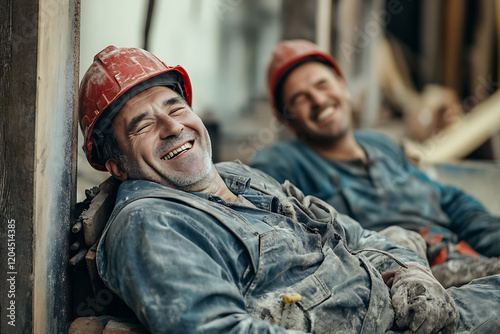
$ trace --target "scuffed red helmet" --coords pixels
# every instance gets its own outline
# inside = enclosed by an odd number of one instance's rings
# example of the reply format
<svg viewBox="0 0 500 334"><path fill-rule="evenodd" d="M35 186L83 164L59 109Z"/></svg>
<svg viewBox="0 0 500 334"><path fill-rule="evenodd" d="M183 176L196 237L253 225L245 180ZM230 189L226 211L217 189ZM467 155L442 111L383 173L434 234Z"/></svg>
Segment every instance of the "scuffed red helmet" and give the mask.
<svg viewBox="0 0 500 334"><path fill-rule="evenodd" d="M272 102L273 109L278 119L283 117L281 96L280 89L286 77L292 68L297 65L308 60L317 60L331 66L340 77L343 77L339 67L335 59L321 49L315 44L309 41L300 39L294 40L285 40L278 43L275 47L273 52L272 59L268 66L267 73L268 85Z"/></svg>
<svg viewBox="0 0 500 334"><path fill-rule="evenodd" d="M190 80L186 71L180 66L168 66L148 51L137 48L117 48L113 46L109 46L96 55L93 62L82 79L79 92L79 117L80 125L84 138L84 149L88 161L96 170L106 170L102 158L101 145L105 132L109 130L113 118L129 99L138 93L154 86L166 86L172 89L182 96L191 107L192 100L192 92Z"/></svg>

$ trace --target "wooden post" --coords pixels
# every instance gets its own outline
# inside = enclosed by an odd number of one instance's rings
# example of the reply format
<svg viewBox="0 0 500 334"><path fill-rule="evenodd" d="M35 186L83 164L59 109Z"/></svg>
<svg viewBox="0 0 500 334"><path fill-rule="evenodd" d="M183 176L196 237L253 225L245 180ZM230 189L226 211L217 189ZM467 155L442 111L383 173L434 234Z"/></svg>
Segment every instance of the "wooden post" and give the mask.
<svg viewBox="0 0 500 334"><path fill-rule="evenodd" d="M319 0L311 1L305 1L285 0L282 2L283 14L283 18L282 20L283 26L282 39L306 39L314 42L316 37L316 10Z"/></svg>
<svg viewBox="0 0 500 334"><path fill-rule="evenodd" d="M0 273L0 333L32 333L33 267L34 206L35 134L35 117L38 31L37 30L38 2L26 0L2 0L0 15L0 57L1 61L0 78L0 125L1 129L0 162Z"/></svg>
<svg viewBox="0 0 500 334"><path fill-rule="evenodd" d="M459 92L460 82L459 83L461 71L460 62L463 50L463 39L465 11L465 0L446 0L446 30L444 42L445 46L444 51L445 55L444 64L444 81L445 85Z"/></svg>
<svg viewBox="0 0 500 334"><path fill-rule="evenodd" d="M316 44L321 48L327 52L330 52L331 46L332 15L333 8L332 7L332 0L318 0L316 8Z"/></svg>
<svg viewBox="0 0 500 334"><path fill-rule="evenodd" d="M0 146L0 292L0 333L66 333L72 318L68 261L69 257L70 217L75 200L76 170L76 123L75 119L79 57L79 0L1 0L0 23L0 58L2 67L0 71L0 135L2 142Z"/></svg>
<svg viewBox="0 0 500 334"><path fill-rule="evenodd" d="M496 0L496 8L495 13L497 25L497 42L500 47L500 0ZM500 68L499 66L497 76L499 79L500 81ZM500 64L500 52L497 52L498 61Z"/></svg>
<svg viewBox="0 0 500 334"><path fill-rule="evenodd" d="M432 82L442 84L445 72L440 69L443 67L443 41L445 37L443 32L445 24L442 19L445 12L444 7L445 3L441 1L429 0L421 0L422 14L420 18L420 34L421 36L420 41L421 57L418 58L418 65L422 82Z"/></svg>

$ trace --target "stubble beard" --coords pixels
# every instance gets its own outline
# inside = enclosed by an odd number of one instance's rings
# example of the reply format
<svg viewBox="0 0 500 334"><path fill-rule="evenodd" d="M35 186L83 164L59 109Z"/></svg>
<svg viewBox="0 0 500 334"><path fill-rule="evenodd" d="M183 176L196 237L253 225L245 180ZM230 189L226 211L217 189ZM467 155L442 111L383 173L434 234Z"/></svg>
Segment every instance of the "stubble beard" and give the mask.
<svg viewBox="0 0 500 334"><path fill-rule="evenodd" d="M311 133L304 133L299 134L299 138L310 146L325 149L334 147L338 145L347 135L349 129L345 129L340 132L335 134L327 135Z"/></svg>

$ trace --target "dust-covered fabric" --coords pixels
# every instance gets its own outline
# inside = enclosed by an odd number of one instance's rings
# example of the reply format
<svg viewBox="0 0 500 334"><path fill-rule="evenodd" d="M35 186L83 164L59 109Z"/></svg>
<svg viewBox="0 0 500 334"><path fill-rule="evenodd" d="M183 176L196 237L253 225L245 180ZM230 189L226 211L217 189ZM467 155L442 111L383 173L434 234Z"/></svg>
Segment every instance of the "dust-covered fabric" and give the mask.
<svg viewBox="0 0 500 334"><path fill-rule="evenodd" d="M433 276L430 270L417 264L408 263L406 268L401 268L396 271L393 285L391 289L392 299L392 303L396 314L395 321L398 328L405 329L409 328L411 331L419 333L435 333L440 331L444 334L449 334L454 333L458 323L459 317L458 309L451 297L437 280Z"/></svg>
<svg viewBox="0 0 500 334"><path fill-rule="evenodd" d="M122 298L137 315L140 321L153 333L388 333L393 329L394 317L390 291L380 273L401 268L396 261L415 262L425 267L426 261L415 253L362 228L357 222L341 214L321 200L306 196L291 185L280 185L264 174L240 164L228 163L217 166L221 175L231 191L252 203L228 203L216 196L176 191L148 181L126 181L120 187L115 208L97 249L98 272L106 284ZM292 292L301 294L302 300L284 309L281 296ZM478 315L472 314L462 320L479 322ZM362 249L374 249L378 251L355 252ZM483 312L482 319L489 319L488 314Z"/></svg>
<svg viewBox="0 0 500 334"><path fill-rule="evenodd" d="M442 242L456 242L463 240L479 253L489 257L500 256L500 217L490 214L479 201L459 189L439 183L430 179L407 159L403 151L390 139L374 131L354 131L354 137L367 154L367 161L330 161L320 156L302 142L297 141L277 143L259 150L250 164L274 177L280 182L288 180L308 195L319 197L343 213L358 221L364 228L379 231L393 225L419 232L425 229L431 233L442 235Z"/></svg>

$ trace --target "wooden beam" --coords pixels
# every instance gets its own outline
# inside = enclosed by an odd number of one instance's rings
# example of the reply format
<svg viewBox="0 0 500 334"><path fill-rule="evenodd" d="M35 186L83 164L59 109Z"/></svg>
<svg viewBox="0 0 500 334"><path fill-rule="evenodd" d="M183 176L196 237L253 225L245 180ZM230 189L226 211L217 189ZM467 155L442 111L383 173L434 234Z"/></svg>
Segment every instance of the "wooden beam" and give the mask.
<svg viewBox="0 0 500 334"><path fill-rule="evenodd" d="M332 20L332 0L318 0L316 8L316 43L319 47L327 52L330 52Z"/></svg>
<svg viewBox="0 0 500 334"><path fill-rule="evenodd" d="M444 81L445 85L454 89L458 92L460 85L460 75L461 71L459 65L461 60L463 48L463 39L465 16L465 0L446 0L446 19L445 38L444 40L445 44L444 75Z"/></svg>
<svg viewBox="0 0 500 334"><path fill-rule="evenodd" d="M439 133L431 137L422 143L411 142L411 141L405 143L405 149L409 157L421 163L428 163L454 161L458 160L464 157L482 144L492 136L500 131L500 114L498 106L500 105L500 91L498 91L489 98L475 107L470 112L463 116L456 122Z"/></svg>
<svg viewBox="0 0 500 334"><path fill-rule="evenodd" d="M1 0L0 6L0 143L0 261L2 269L0 273L0 333L31 333L33 328L33 249L34 231L35 163L35 139L37 68L38 24L38 1L28 0Z"/></svg>
<svg viewBox="0 0 500 334"><path fill-rule="evenodd" d="M421 0L422 12L420 19L420 34L421 36L420 41L421 57L418 58L418 65L422 82L442 84L443 82L444 71L442 71L444 50L443 40L445 39L444 32L445 23L443 20L445 3L443 1L429 0Z"/></svg>
<svg viewBox="0 0 500 334"><path fill-rule="evenodd" d="M98 187L100 190L92 201L88 209L82 213L81 218L83 225L85 244L89 247L97 243L103 231L109 217L114 207L118 187L120 183L115 177L110 177Z"/></svg>
<svg viewBox="0 0 500 334"><path fill-rule="evenodd" d="M316 25L315 23L317 2L320 0L307 1L283 0L282 4L283 14L282 23L283 21L283 28L282 39L306 39L311 41L315 41L316 34L315 31Z"/></svg>
<svg viewBox="0 0 500 334"><path fill-rule="evenodd" d="M500 45L500 0L496 0L496 8L495 13L496 17L497 29L497 49ZM498 59L497 64L500 64L500 52L497 51L497 55ZM500 67L499 65L498 70L497 78L500 78Z"/></svg>
<svg viewBox="0 0 500 334"><path fill-rule="evenodd" d="M72 213L76 200L77 101L79 62L79 32L80 4L79 0L39 0L39 12L37 61L36 120L35 174L34 223L36 227L34 245L34 288L33 303L34 333L66 333L72 316L72 290L70 285L72 270L69 265L70 230Z"/></svg>
<svg viewBox="0 0 500 334"><path fill-rule="evenodd" d="M75 200L74 189L76 178L76 124L75 119L78 73L79 0L1 0L0 23L0 128L0 213L0 262L4 268L0 273L0 333L60 333L67 332L71 314L69 264L69 225L72 206Z"/></svg>

